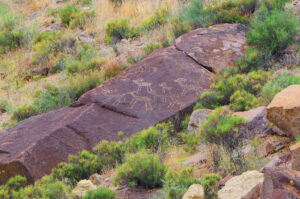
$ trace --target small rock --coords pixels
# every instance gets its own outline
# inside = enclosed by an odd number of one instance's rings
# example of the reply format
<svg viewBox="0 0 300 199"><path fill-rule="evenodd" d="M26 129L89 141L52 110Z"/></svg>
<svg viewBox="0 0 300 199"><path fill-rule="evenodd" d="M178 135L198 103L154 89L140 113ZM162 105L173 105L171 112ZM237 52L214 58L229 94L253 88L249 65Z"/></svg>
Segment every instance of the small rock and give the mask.
<svg viewBox="0 0 300 199"><path fill-rule="evenodd" d="M184 162L181 164L184 166L188 166L192 167L199 164L205 163L207 161L208 153L207 151L203 151L205 152L200 152L194 155L188 159Z"/></svg>
<svg viewBox="0 0 300 199"><path fill-rule="evenodd" d="M205 198L204 191L203 187L199 184L195 184L191 185L186 193L184 194L183 199L203 199Z"/></svg>
<svg viewBox="0 0 300 199"><path fill-rule="evenodd" d="M91 9L90 7L84 7L83 10L84 11L88 12L92 10Z"/></svg>
<svg viewBox="0 0 300 199"><path fill-rule="evenodd" d="M291 155L292 153L292 169L299 171L300 171L300 142L299 142L295 144L290 147Z"/></svg>
<svg viewBox="0 0 300 199"><path fill-rule="evenodd" d="M77 185L72 191L72 193L78 197L80 197L80 198L84 196L86 192L90 190L98 188L89 180L82 180L80 181L79 181Z"/></svg>
<svg viewBox="0 0 300 199"><path fill-rule="evenodd" d="M261 184L264 180L264 174L261 173L257 171L248 171L242 174L243 175L236 176L227 181L227 182L223 188L218 192L218 195L219 199L240 199L245 196L255 187L259 184Z"/></svg>
<svg viewBox="0 0 300 199"><path fill-rule="evenodd" d="M94 174L91 176L90 176L89 180L95 185L99 186L100 185L102 180L102 176L96 173Z"/></svg>
<svg viewBox="0 0 300 199"><path fill-rule="evenodd" d="M197 131L200 125L201 125L207 120L209 116L213 111L214 110L206 109L197 109L199 110L195 110L192 114L188 125L188 131Z"/></svg>
<svg viewBox="0 0 300 199"><path fill-rule="evenodd" d="M59 3L63 3L67 1L68 0L56 0L57 5Z"/></svg>

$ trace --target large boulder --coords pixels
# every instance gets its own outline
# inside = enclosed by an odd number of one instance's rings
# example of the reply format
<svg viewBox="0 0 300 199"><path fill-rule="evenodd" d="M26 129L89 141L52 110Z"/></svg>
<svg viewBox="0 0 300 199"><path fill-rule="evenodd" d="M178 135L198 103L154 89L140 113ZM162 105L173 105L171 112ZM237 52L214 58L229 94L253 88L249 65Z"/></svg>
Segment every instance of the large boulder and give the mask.
<svg viewBox="0 0 300 199"><path fill-rule="evenodd" d="M294 143L291 147L290 145L290 149L292 157L292 169L299 171L300 171L300 142L299 142L295 144Z"/></svg>
<svg viewBox="0 0 300 199"><path fill-rule="evenodd" d="M241 199L241 198L246 196L249 192L251 192L253 188L262 183L263 183L264 179L264 174L257 171L248 171L239 176L236 176L227 181L225 185L218 193L218 198L221 199Z"/></svg>
<svg viewBox="0 0 300 199"><path fill-rule="evenodd" d="M184 194L183 199L203 199L205 198L204 191L203 187L199 184L195 184L191 185L186 193Z"/></svg>
<svg viewBox="0 0 300 199"><path fill-rule="evenodd" d="M188 131L190 132L195 131L195 132L199 131L199 126L203 124L208 118L209 116L213 111L214 110L206 109L200 109L193 111L193 112L191 116L190 120L188 124Z"/></svg>
<svg viewBox="0 0 300 199"><path fill-rule="evenodd" d="M300 136L300 85L291 85L283 90L277 94L267 108L267 119L274 125L281 129L282 132L286 135L295 138L299 136Z"/></svg>
<svg viewBox="0 0 300 199"><path fill-rule="evenodd" d="M275 199L279 198L290 199L299 199L300 197L300 172L298 171L288 169L284 167L268 167L270 168L265 168L263 171L265 179L264 180L262 189L260 197L260 199Z"/></svg>
<svg viewBox="0 0 300 199"><path fill-rule="evenodd" d="M266 107L262 106L249 110L250 111L239 112L235 112L234 115L236 116L240 116L244 117L247 122L247 123L240 128L239 132L243 134L246 139L254 138L256 134L263 134L270 130L269 122L268 121L266 117Z"/></svg>
<svg viewBox="0 0 300 199"><path fill-rule="evenodd" d="M102 140L119 140L118 132L123 131L125 138L143 129L161 122L172 120L176 130L180 129L181 120L188 113L192 113L192 107L202 94L209 89L212 73L181 50L172 46L167 48L157 50L147 57L115 77L103 83L98 87L86 93L76 102L70 106L41 115L35 116L21 122L15 126L8 129L0 134L0 171L0 183L4 183L12 176L19 174L27 177L28 181L32 182L46 174L50 173L52 168L56 166L59 162L66 161L69 154L74 154L84 149L90 150ZM215 43L222 43L222 39L230 40L230 46L236 45L241 47L241 51L245 44L245 32L239 28L239 25L231 24L213 26L207 29L199 29L200 32L210 32L214 35L207 41L207 34L201 34L190 36L183 36L185 42L188 38L192 41L205 37L205 43L201 44L201 48L206 49L202 54L219 51L219 58L212 63L212 67L218 66L223 67L231 65L234 60L243 54L238 50L231 53L220 53L229 50Z"/></svg>

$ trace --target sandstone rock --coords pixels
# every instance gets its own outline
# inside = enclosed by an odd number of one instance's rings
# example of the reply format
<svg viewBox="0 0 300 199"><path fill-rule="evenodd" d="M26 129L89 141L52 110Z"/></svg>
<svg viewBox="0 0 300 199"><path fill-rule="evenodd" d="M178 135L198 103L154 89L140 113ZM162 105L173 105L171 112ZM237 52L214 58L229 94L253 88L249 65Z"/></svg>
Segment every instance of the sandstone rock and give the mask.
<svg viewBox="0 0 300 199"><path fill-rule="evenodd" d="M300 171L300 142L299 142L295 144L290 147L291 155L292 153L292 169L299 171Z"/></svg>
<svg viewBox="0 0 300 199"><path fill-rule="evenodd" d="M187 166L191 167L196 166L196 165L205 163L207 160L208 153L207 151L204 151L200 152L187 159L187 160L182 163L183 166Z"/></svg>
<svg viewBox="0 0 300 199"><path fill-rule="evenodd" d="M93 184L99 186L102 182L102 176L96 173L92 175L91 175L89 179Z"/></svg>
<svg viewBox="0 0 300 199"><path fill-rule="evenodd" d="M184 194L183 199L203 199L205 198L204 191L203 187L199 184L195 184L191 185L186 193Z"/></svg>
<svg viewBox="0 0 300 199"><path fill-rule="evenodd" d="M260 198L260 194L262 187L262 183L259 183L261 184L257 184L254 188L252 188L250 192L249 192L244 196L240 199L260 199L259 196Z"/></svg>
<svg viewBox="0 0 300 199"><path fill-rule="evenodd" d="M72 191L73 194L78 197L81 198L84 196L87 191L92 190L98 188L89 180L83 180L79 181L77 185Z"/></svg>
<svg viewBox="0 0 300 199"><path fill-rule="evenodd" d="M218 195L219 199L240 199L245 196L255 187L263 182L264 178L264 174L261 173L257 171L248 171L239 176L236 176L227 181L227 182L223 188L218 192Z"/></svg>
<svg viewBox="0 0 300 199"><path fill-rule="evenodd" d="M175 45L178 50L183 51L190 57L200 64L212 71L216 71L222 67L231 66L235 65L235 62L238 57L243 55L246 43L245 42L245 26L238 24L234 25L224 24L218 24L220 25L215 25L207 29L205 28L200 28L185 34L180 37L175 41Z"/></svg>
<svg viewBox="0 0 300 199"><path fill-rule="evenodd" d="M264 180L262 189L260 197L260 199L273 199L277 198L292 199L296 199L300 198L300 172L298 171L288 169L284 167L273 167L271 168L265 168L263 172L264 174Z"/></svg>
<svg viewBox="0 0 300 199"><path fill-rule="evenodd" d="M259 140L260 143L255 150L257 154L261 157L267 156L271 154L275 153L282 150L287 147L290 141L290 139L289 138L276 135L269 135L269 133L266 137Z"/></svg>
<svg viewBox="0 0 300 199"><path fill-rule="evenodd" d="M235 112L234 115L236 116L240 116L244 117L247 122L248 123L241 127L239 132L242 133L243 133L244 137L248 139L255 137L256 134L262 134L270 130L269 122L268 121L266 117L266 107L262 106L263 107L259 107L249 110L250 111L239 112Z"/></svg>
<svg viewBox="0 0 300 199"><path fill-rule="evenodd" d="M48 173L60 162L66 161L69 154L74 154L84 149L90 150L102 140L119 140L118 132L124 132L124 138L128 137L140 130L164 121L172 121L176 130L180 130L182 120L187 114L192 112L192 107L204 91L209 90L211 73L201 65L181 51L173 46L161 49L155 51L144 59L126 70L117 76L103 83L98 87L84 94L79 100L69 107L65 107L45 114L32 117L19 123L15 126L8 129L0 134L0 171L0 183L4 183L11 177L18 174L26 176L30 183ZM211 41L200 46L211 50L220 48L214 43L221 43L225 33L232 43L241 43L242 38L246 44L242 31L238 29L239 25L227 24L213 26L207 30L212 32L216 40L211 36ZM238 58L241 53L219 53L222 61L217 65L224 66L230 65L234 58ZM184 41L188 40L186 34ZM213 65L219 62L216 60Z"/></svg>
<svg viewBox="0 0 300 199"><path fill-rule="evenodd" d="M47 76L49 72L50 68L48 67L43 67L41 68L33 69L26 72L20 75L21 78L25 80L29 80L35 76L38 75L43 76Z"/></svg>
<svg viewBox="0 0 300 199"><path fill-rule="evenodd" d="M272 123L278 127L288 136L296 138L298 136L300 136L300 85L291 85L277 94L267 108L267 119Z"/></svg>
<svg viewBox="0 0 300 199"><path fill-rule="evenodd" d="M206 109L200 109L193 111L193 112L190 119L188 126L188 130L189 132L193 131L198 132L198 130L199 126L203 124L207 119L209 116L213 111L214 110Z"/></svg>

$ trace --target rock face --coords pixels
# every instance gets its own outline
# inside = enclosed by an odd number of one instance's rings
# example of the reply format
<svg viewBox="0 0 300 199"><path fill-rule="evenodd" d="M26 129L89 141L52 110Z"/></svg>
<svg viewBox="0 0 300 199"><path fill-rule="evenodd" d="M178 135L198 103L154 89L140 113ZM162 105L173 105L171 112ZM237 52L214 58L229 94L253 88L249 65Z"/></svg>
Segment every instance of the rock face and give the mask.
<svg viewBox="0 0 300 199"><path fill-rule="evenodd" d="M208 118L209 116L213 111L214 110L204 109L197 109L199 110L195 110L192 114L188 125L188 130L189 132L194 131L198 131L199 126L203 124Z"/></svg>
<svg viewBox="0 0 300 199"><path fill-rule="evenodd" d="M235 112L234 115L236 116L240 116L244 117L247 122L247 124L241 127L240 131L238 131L243 133L245 138L250 139L254 137L255 137L256 134L262 134L270 130L270 127L268 123L269 123L266 117L266 107L262 106L263 107L259 107L249 110L250 111L239 112Z"/></svg>
<svg viewBox="0 0 300 199"><path fill-rule="evenodd" d="M265 179L263 183L262 191L261 192L260 199L273 199L277 198L292 199L296 199L300 198L300 172L282 167L275 167L271 168L265 168L263 172L264 174Z"/></svg>
<svg viewBox="0 0 300 199"><path fill-rule="evenodd" d="M236 176L227 181L225 185L218 193L218 195L219 199L240 199L248 194L253 188L262 183L263 183L264 179L264 174L261 173L257 171L248 171L239 176Z"/></svg>
<svg viewBox="0 0 300 199"><path fill-rule="evenodd" d="M199 184L195 184L191 185L186 193L184 194L183 199L203 199L205 198L204 191L203 187Z"/></svg>
<svg viewBox="0 0 300 199"><path fill-rule="evenodd" d="M300 136L300 85L291 85L277 94L267 108L267 119L272 123L278 127L288 136L296 138L298 136Z"/></svg>
<svg viewBox="0 0 300 199"><path fill-rule="evenodd" d="M290 147L291 155L292 153L292 169L299 171L300 171L300 142L299 142L295 144Z"/></svg>
<svg viewBox="0 0 300 199"><path fill-rule="evenodd" d="M164 121L171 120L176 129L180 129L181 118L192 111L192 106L199 98L203 92L208 90L210 86L210 78L212 73L199 63L202 59L196 61L187 55L183 50L188 46L182 42L188 42L190 37L191 50L196 47L194 41L206 41L200 46L203 50L198 56L207 53L211 55L203 55L203 61L207 56L211 61L204 64L216 68L232 65L233 60L241 56L245 43L245 32L236 25L225 24L213 26L207 29L199 29L199 34L189 34L182 36L181 42L177 42L179 47L185 47L179 50L173 46L155 51L146 58L117 76L105 82L98 87L84 94L79 100L69 107L65 107L42 115L35 116L21 122L15 126L8 129L0 134L0 171L0 183L4 183L12 176L19 174L27 177L28 181L32 182L46 174L50 173L52 168L56 166L59 162L66 161L69 154L74 154L84 149L90 150L102 140L118 140L117 132L124 131L124 136L128 137L140 130ZM230 46L240 46L241 51L234 51L229 54L229 49L223 46L230 40ZM211 57L218 54L218 58Z"/></svg>
<svg viewBox="0 0 300 199"><path fill-rule="evenodd" d="M79 198L82 198L85 194L87 191L92 190L98 188L89 180L83 180L79 181L77 185L72 191L73 194Z"/></svg>
<svg viewBox="0 0 300 199"><path fill-rule="evenodd" d="M222 24L211 27L207 29L197 29L186 34L180 37L175 41L175 45L177 49L186 53L190 57L203 66L207 68L212 71L216 71L221 68L229 65L233 66L235 62L238 57L243 55L244 49L246 44L245 41L245 26L236 24L237 25Z"/></svg>

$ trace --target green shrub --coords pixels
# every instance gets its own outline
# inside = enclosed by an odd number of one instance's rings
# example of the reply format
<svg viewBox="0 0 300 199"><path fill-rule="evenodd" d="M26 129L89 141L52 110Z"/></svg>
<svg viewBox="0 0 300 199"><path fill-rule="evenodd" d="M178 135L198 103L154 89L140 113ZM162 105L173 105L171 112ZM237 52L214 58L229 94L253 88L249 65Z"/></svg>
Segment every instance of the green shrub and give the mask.
<svg viewBox="0 0 300 199"><path fill-rule="evenodd" d="M168 13L169 13L167 9L163 8L161 9L159 9L154 12L154 16L152 16L148 18L144 21L141 23L140 28L141 31L150 31L150 30L155 28L161 25L166 22L167 17Z"/></svg>
<svg viewBox="0 0 300 199"><path fill-rule="evenodd" d="M110 21L106 24L105 29L105 40L107 44L111 44L116 42L122 39L126 38L130 38L134 37L138 35L134 28L130 27L129 22L130 22L129 19L125 18L121 18L123 19L118 19Z"/></svg>
<svg viewBox="0 0 300 199"><path fill-rule="evenodd" d="M245 123L244 118L242 117L237 116L233 116L232 112L227 111L225 108L218 108L210 115L206 122L205 122L199 127L200 129L201 136L203 140L209 143L220 145L222 145L230 152L231 152L237 147L241 144L241 136L238 132L238 128L240 125Z"/></svg>
<svg viewBox="0 0 300 199"><path fill-rule="evenodd" d="M204 189L205 195L205 199L213 199L218 198L218 195L219 183L221 179L221 177L217 174L206 174L204 177L202 184Z"/></svg>
<svg viewBox="0 0 300 199"><path fill-rule="evenodd" d="M83 29L87 23L92 21L92 20L95 16L95 11L88 12L84 11L79 11L81 12L74 12L71 17L71 21L69 23L69 27L72 29L78 28Z"/></svg>
<svg viewBox="0 0 300 199"><path fill-rule="evenodd" d="M67 63L66 68L67 72L71 74L73 74L79 72L81 67L82 67L80 62L76 60L71 60Z"/></svg>
<svg viewBox="0 0 300 199"><path fill-rule="evenodd" d="M38 65L47 64L49 60L55 56L60 52L62 52L68 41L69 40L62 40L62 32L58 31L54 32L43 32L36 35L33 40L33 47L34 53L30 61L31 65Z"/></svg>
<svg viewBox="0 0 300 199"><path fill-rule="evenodd" d="M23 106L19 108L15 111L13 113L11 119L16 121L19 122L28 118L32 116L38 115L39 113L38 109L34 106L23 105Z"/></svg>
<svg viewBox="0 0 300 199"><path fill-rule="evenodd" d="M223 1L219 4L210 7L209 6L207 10L214 15L214 19L216 23L239 23L237 22L244 23L249 23L251 14L255 11L255 8L257 0L226 0L228 1Z"/></svg>
<svg viewBox="0 0 300 199"><path fill-rule="evenodd" d="M62 162L64 163L59 163L57 167L52 170L52 176L57 179L59 180L63 180L73 185L77 183L80 180L89 178L89 176L95 173L101 173L102 169L102 164L98 156L90 153L87 151L83 150L77 155L70 155L68 159L68 163Z"/></svg>
<svg viewBox="0 0 300 199"><path fill-rule="evenodd" d="M70 187L62 182L55 179L47 176L37 181L32 185L28 186L16 193L15 194L13 198L17 199L30 198L34 198L53 199L59 199L57 198L64 199L68 199L71 191Z"/></svg>
<svg viewBox="0 0 300 199"><path fill-rule="evenodd" d="M118 171L115 180L117 183L121 184L125 183L131 186L135 186L139 185L146 188L150 188L161 187L163 184L164 177L166 172L166 167L160 163L159 159L157 155L148 154L143 152L137 152L139 153L128 155L126 156L124 164L118 167Z"/></svg>
<svg viewBox="0 0 300 199"><path fill-rule="evenodd" d="M187 168L178 173L169 169L166 174L165 177L165 181L163 189L164 194L166 199L181 199L188 189L192 184L201 184L201 181L197 179L192 177L193 169L194 168Z"/></svg>
<svg viewBox="0 0 300 199"><path fill-rule="evenodd" d="M209 13L208 11L204 9L204 0L190 0L190 3L188 7L182 10L182 11L180 14L180 18L186 21L194 26L195 28L200 27L207 27L213 24L213 14Z"/></svg>
<svg viewBox="0 0 300 199"><path fill-rule="evenodd" d="M160 44L151 42L146 45L147 46L142 47L142 49L147 55L150 54L155 50L160 48L162 46Z"/></svg>
<svg viewBox="0 0 300 199"><path fill-rule="evenodd" d="M285 88L291 85L296 84L300 84L300 77L292 74L289 74L288 72L284 72L276 76L275 77L275 78L267 83L266 83L262 89L261 96L262 100L267 104L270 103L274 96L279 92Z"/></svg>
<svg viewBox="0 0 300 199"><path fill-rule="evenodd" d="M168 123L164 123L158 124L154 127L150 127L147 129L142 130L130 137L126 142L127 151L133 153L137 151L144 150L149 150L152 152L157 152L165 147L169 145L170 139L170 133L174 132L173 131L173 127L172 125L169 121Z"/></svg>
<svg viewBox="0 0 300 199"><path fill-rule="evenodd" d="M40 112L45 113L62 107L67 106L71 104L72 100L69 93L65 87L61 88L58 88L50 84L47 84L45 89L44 90L40 92L38 96L35 96L38 98L34 101L34 105L39 111Z"/></svg>
<svg viewBox="0 0 300 199"><path fill-rule="evenodd" d="M60 15L61 23L66 26L68 27L70 24L70 23L72 20L74 14L80 13L79 9L71 5L69 5L67 6L60 11Z"/></svg>
<svg viewBox="0 0 300 199"><path fill-rule="evenodd" d="M0 102L0 113L4 113L8 111L9 106L9 102L7 100L3 99L1 99Z"/></svg>
<svg viewBox="0 0 300 199"><path fill-rule="evenodd" d="M280 55L285 48L292 43L292 37L298 33L299 29L297 28L298 20L293 16L283 11L279 10L272 10L269 14L269 12L265 5L262 5L255 18L247 35L247 41L250 45L254 45L261 51L265 51L271 55L276 55L276 56Z"/></svg>
<svg viewBox="0 0 300 199"><path fill-rule="evenodd" d="M233 94L230 98L230 107L232 110L239 111L245 111L249 110L253 107L259 103L259 102L256 97L252 94L247 92L248 91L242 90L238 90L233 93Z"/></svg>
<svg viewBox="0 0 300 199"><path fill-rule="evenodd" d="M179 19L181 18L174 18L174 20L173 18L171 22L172 24L172 32L174 37L177 38L185 33L189 32L190 30L190 28L188 22L181 20Z"/></svg>
<svg viewBox="0 0 300 199"><path fill-rule="evenodd" d="M98 57L96 58L94 58L88 62L85 68L85 70L88 70L101 69L101 68L106 61L104 58Z"/></svg>
<svg viewBox="0 0 300 199"><path fill-rule="evenodd" d="M300 137L299 135L296 139L296 142L300 142Z"/></svg>
<svg viewBox="0 0 300 199"><path fill-rule="evenodd" d="M102 187L100 187L94 190L91 190L87 191L87 192L83 198L84 199L115 199L116 193L116 192L111 190L108 188Z"/></svg>
<svg viewBox="0 0 300 199"><path fill-rule="evenodd" d="M221 105L228 105L231 101L234 105L236 109L238 104L245 103L242 98L238 99L243 101L238 102L232 96L235 92L243 90L250 93L247 95L245 95L245 92L243 94L244 98L246 96L250 98L248 99L253 99L250 95L251 94L257 97L265 83L270 79L270 77L267 72L261 71L261 70L248 73L249 74L237 74L238 69L236 67L228 68L219 70L213 81L213 83L211 86L211 92L204 92L201 97L201 102L203 106L209 108L213 108L217 107ZM255 100L252 100L252 102L247 104L247 109L256 104ZM241 96L242 94L236 93L235 97Z"/></svg>
<svg viewBox="0 0 300 199"><path fill-rule="evenodd" d="M9 179L5 185L9 191L17 191L23 188L27 185L27 181L26 177L20 176L18 175L14 177Z"/></svg>
<svg viewBox="0 0 300 199"><path fill-rule="evenodd" d="M104 140L100 142L93 150L99 157L100 160L105 168L106 169L113 168L118 164L124 163L123 162L125 155L126 150L123 142L113 142L115 141L109 142L105 140Z"/></svg>

